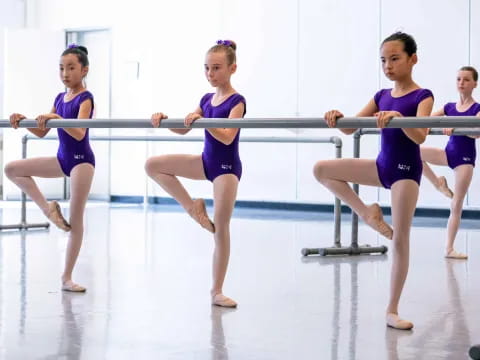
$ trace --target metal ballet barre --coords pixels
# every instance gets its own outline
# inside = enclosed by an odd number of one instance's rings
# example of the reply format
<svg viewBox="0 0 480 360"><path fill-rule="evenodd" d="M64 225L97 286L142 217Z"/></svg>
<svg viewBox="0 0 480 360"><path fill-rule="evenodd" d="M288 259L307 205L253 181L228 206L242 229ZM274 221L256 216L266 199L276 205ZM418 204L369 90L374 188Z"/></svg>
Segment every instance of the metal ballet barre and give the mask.
<svg viewBox="0 0 480 360"><path fill-rule="evenodd" d="M203 118L194 122L190 127L195 128L307 128L327 128L324 118L243 118L239 119L211 118ZM480 126L480 118L473 116L455 116L447 117L441 116L439 117L403 117L393 118L387 125L388 128L420 128L424 127L433 128L446 128L450 127L461 128L470 128ZM76 128L80 127L87 128L152 128L150 119L53 119L47 121L47 127L52 128ZM345 117L337 120L337 128L377 128L376 117ZM185 128L183 119L165 119L161 121L160 128ZM37 121L30 119L26 119L19 122L19 127L24 128L37 128ZM0 120L0 128L7 128L11 127L9 120Z"/></svg>
<svg viewBox="0 0 480 360"><path fill-rule="evenodd" d="M324 118L252 118L238 119L210 118L206 119L202 118L192 124L191 128L207 128L211 127L234 128L327 128ZM468 128L480 126L480 118L474 116L442 117L405 117L393 118L386 127L393 128L443 127ZM66 128L80 127L85 128L152 128L150 119L53 119L46 122L49 128L61 127ZM369 246L358 247L358 218L354 212L352 218L352 245L346 248L341 248L339 222L335 221L335 246L331 248L307 249L301 249L304 256L313 254L326 255L347 255L378 252L385 253L388 249L384 246L374 248ZM337 128L358 128L362 129L354 133L354 157L359 157L360 147L360 134L379 133L375 117L345 117L337 120ZM123 137L116 140L112 137L91 137L91 140L118 141L203 141L203 138L196 139L189 137L165 137L169 140L151 140L155 137L130 137ZM49 227L45 224L27 224L24 216L25 208L22 193L22 224L0 226L0 230L5 229L25 229L33 227ZM160 128L185 128L183 119L163 119ZM19 127L26 128L36 128L38 123L34 120L25 119L19 122ZM251 139L252 142L299 142L297 137L292 141L288 137L282 141L270 141L263 138ZM9 120L0 120L0 128L7 128L11 127ZM338 198L335 202L335 219L340 216L340 205L337 206ZM455 134L462 135L476 130L469 129L455 131ZM439 129L430 131L430 134L443 134ZM26 143L29 138L24 136L25 157L26 155ZM354 190L358 192L358 184L353 184ZM247 137L241 139L245 142L249 142ZM317 137L314 142L319 142ZM373 129L367 130L361 128Z"/></svg>

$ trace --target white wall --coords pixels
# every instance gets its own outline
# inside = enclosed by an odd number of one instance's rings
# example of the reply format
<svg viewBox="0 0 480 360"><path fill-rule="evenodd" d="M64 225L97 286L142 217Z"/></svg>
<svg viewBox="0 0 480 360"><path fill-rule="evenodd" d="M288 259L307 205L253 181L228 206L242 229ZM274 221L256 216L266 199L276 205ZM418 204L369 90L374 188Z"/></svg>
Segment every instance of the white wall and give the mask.
<svg viewBox="0 0 480 360"><path fill-rule="evenodd" d="M471 18L470 45L470 60L472 65L476 67L477 71L480 67L480 46L478 46L480 43L480 1L471 1ZM471 205L478 206L480 203L480 192L471 190L468 194L468 204ZM470 189L480 189L480 176L474 176ZM480 92L477 88L476 100L480 102ZM480 142L477 140L477 154L480 154Z"/></svg>
<svg viewBox="0 0 480 360"><path fill-rule="evenodd" d="M23 26L24 20L24 4L23 0L2 0L0 3L0 51L0 74L0 114L3 114L3 95L5 90L4 83L4 64L5 46L4 33L7 28L18 28Z"/></svg>
<svg viewBox="0 0 480 360"><path fill-rule="evenodd" d="M20 113L31 119L40 114L49 112L52 107L56 95L64 89L58 74L58 54L63 50L64 38L61 31L22 29L10 29L6 31L5 71L4 82L5 86L4 99L4 118L15 112ZM21 138L28 132L23 129L4 129L4 154L3 159L4 163L21 158ZM28 143L28 156L56 156L58 145L51 141L41 143L32 141ZM38 183L43 192L50 197L60 197L63 193L63 178L59 179L39 179ZM4 177L4 198L19 198L20 191L15 185ZM56 135L56 130L52 129L48 135Z"/></svg>
<svg viewBox="0 0 480 360"><path fill-rule="evenodd" d="M18 28L24 25L24 21L25 9L23 0L2 0L0 3L0 116L1 118L4 110L5 72L5 32L7 28ZM3 169L3 149L4 145L3 140L3 130L0 128L0 144L2 145L0 149L0 168ZM0 176L0 196L3 192L3 177Z"/></svg>
<svg viewBox="0 0 480 360"><path fill-rule="evenodd" d="M247 117L282 116L321 116L328 109L339 108L347 115L353 115L370 99L379 88L392 86L381 74L378 57L379 45L384 37L399 29L414 35L419 45L419 62L415 71L415 78L420 85L433 89L436 109L447 101L456 101L455 82L456 69L469 62L469 53L472 65L480 66L479 34L480 30L480 3L472 1L472 25L469 29L469 0L427 0L423 1L407 0L401 3L391 0L263 0L227 0L161 2L141 0L134 3L86 0L80 5L60 0L38 0L28 15L31 23L41 29L60 30L66 28L110 27L112 31L112 117L117 118L148 118L153 111L164 111L171 117L182 117L197 105L201 96L210 89L203 75L203 60L205 52L217 39L234 39L238 44L238 70L233 79L234 87L247 98ZM332 202L332 196L312 178L311 169L316 160L334 157L333 145L279 145L242 143L241 149L244 171L238 199L313 202ZM152 154L201 152L202 144L171 143L151 144L127 143L112 143L111 190L114 195L142 195L145 189L144 160ZM340 136L339 132L331 130L242 130L242 135L296 135ZM447 206L447 201L423 180L419 206ZM389 192L373 188L361 188L362 196L368 201L389 202ZM363 137L362 157L374 158L378 151L378 136ZM211 184L185 181L193 196L211 197ZM430 145L443 147L447 140L443 137L432 137L426 142ZM343 136L345 157L351 156L352 138ZM154 130L115 130L113 134L146 134ZM150 195L167 196L159 187L149 182ZM469 206L480 206L480 195L470 193ZM453 181L452 172L441 168L439 172ZM480 178L475 176L473 182L478 185ZM156 134L167 134L162 130L155 130ZM202 131L194 130L195 135L201 135ZM470 48L467 40L472 33ZM140 70L137 78L136 65Z"/></svg>

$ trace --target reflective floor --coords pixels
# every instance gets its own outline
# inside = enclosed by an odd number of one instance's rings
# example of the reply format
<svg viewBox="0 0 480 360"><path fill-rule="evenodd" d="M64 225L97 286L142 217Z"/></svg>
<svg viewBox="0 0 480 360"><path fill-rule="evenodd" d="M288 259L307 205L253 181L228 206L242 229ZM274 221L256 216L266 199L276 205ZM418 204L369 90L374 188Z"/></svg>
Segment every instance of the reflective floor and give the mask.
<svg viewBox="0 0 480 360"><path fill-rule="evenodd" d="M229 310L209 306L209 294L212 245L211 237L175 206L158 206L145 209L141 206L88 203L85 240L75 273L75 280L89 288L86 294L63 294L59 289L67 236L57 229L0 233L0 359L297 359L468 359L468 348L475 343L480 343L480 230L474 221L467 222L457 238L457 250L468 252L469 261L446 260L442 257L445 219L418 219L412 233L410 271L401 305L401 314L415 323L414 331L406 332L385 328L384 312L387 301L391 260L391 255L327 258L302 258L299 251L304 247L330 246L333 241L333 225L329 215L238 209L232 222L232 255L224 293L238 301L239 309ZM1 221L4 225L19 222L19 204L3 206ZM359 238L362 243L390 245L361 224ZM29 204L28 219L32 222L44 221L39 212ZM349 218L345 216L342 231L344 242L349 240Z"/></svg>

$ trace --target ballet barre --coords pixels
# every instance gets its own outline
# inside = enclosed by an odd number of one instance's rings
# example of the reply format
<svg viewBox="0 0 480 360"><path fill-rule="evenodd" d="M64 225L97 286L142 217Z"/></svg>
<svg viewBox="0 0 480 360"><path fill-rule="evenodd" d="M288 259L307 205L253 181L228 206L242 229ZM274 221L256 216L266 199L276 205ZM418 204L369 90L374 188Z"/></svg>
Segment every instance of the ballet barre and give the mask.
<svg viewBox="0 0 480 360"><path fill-rule="evenodd" d="M324 143L330 143L335 145L335 158L342 158L342 141L338 136L324 137L251 137L241 137L241 142L250 143L309 143L313 144ZM205 137L175 136L89 136L90 141L125 141L148 142L203 142ZM307 249L314 253L320 253L323 255L329 255L332 250L341 249L341 204L339 199L335 197L334 210L334 244L332 248ZM0 225L0 230L27 230L31 228L48 228L50 223L34 224L27 223L26 214L26 195L22 191L21 202L21 219L19 224L9 225ZM26 135L22 137L22 158L27 158L27 145L28 141L37 140L59 140L54 136L48 136L41 138L30 135Z"/></svg>
<svg viewBox="0 0 480 360"><path fill-rule="evenodd" d="M353 158L360 158L360 140L362 135L380 135L380 129L359 129L354 133L353 154ZM445 128L455 128L452 134L454 136L470 135L473 136L480 136L480 128L471 128L471 125L469 128L457 129L457 125L454 121L450 121ZM356 213L352 212L352 217L351 240L352 246L358 247L358 217ZM429 135L446 135L443 133L443 129L430 129ZM359 184L353 184L353 189L358 195L359 191ZM452 119L456 117L443 117L445 118Z"/></svg>
<svg viewBox="0 0 480 360"><path fill-rule="evenodd" d="M220 118L203 118L196 121L189 127L194 128L328 128L324 118L316 118L234 118L230 119ZM402 117L394 118L387 124L386 128L445 128L452 127L453 123L455 128L470 128L480 126L480 118L473 116L440 116L438 117ZM53 119L47 121L47 128L152 128L151 119ZM375 117L345 117L337 120L337 128L377 128L377 121ZM184 119L163 119L160 124L160 128L168 128L185 129ZM24 128L37 128L37 121L30 119L20 120L19 127ZM0 128L11 128L9 120L0 120Z"/></svg>

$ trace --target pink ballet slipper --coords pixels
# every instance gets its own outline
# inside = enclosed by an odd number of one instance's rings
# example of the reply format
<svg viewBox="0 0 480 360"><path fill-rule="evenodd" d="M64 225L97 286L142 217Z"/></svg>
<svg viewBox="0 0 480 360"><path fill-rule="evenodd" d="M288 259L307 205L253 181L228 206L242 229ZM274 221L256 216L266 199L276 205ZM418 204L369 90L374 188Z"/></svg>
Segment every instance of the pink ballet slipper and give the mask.
<svg viewBox="0 0 480 360"><path fill-rule="evenodd" d="M412 329L414 325L410 321L404 320L399 318L398 314L392 313L388 313L386 316L386 320L387 326L397 329L402 330L410 330Z"/></svg>
<svg viewBox="0 0 480 360"><path fill-rule="evenodd" d="M52 201L48 203L48 211L47 216L49 220L53 223L59 228L67 232L71 230L71 226L70 225L63 216L59 205L57 201Z"/></svg>
<svg viewBox="0 0 480 360"><path fill-rule="evenodd" d="M453 249L452 249L445 254L445 258L454 259L459 259L464 260L468 259L468 255L461 253L457 252Z"/></svg>
<svg viewBox="0 0 480 360"><path fill-rule="evenodd" d="M67 281L62 284L62 289L63 291L72 292L86 292L86 288L75 283L70 280L71 281Z"/></svg>
<svg viewBox="0 0 480 360"><path fill-rule="evenodd" d="M438 184L436 187L436 189L447 197L449 198L453 198L453 194L454 195L451 189L449 189L446 178L443 176L442 176L438 178Z"/></svg>
<svg viewBox="0 0 480 360"><path fill-rule="evenodd" d="M238 304L233 300L232 299L227 297L222 294L217 294L212 297L212 305L229 308L233 308L237 307Z"/></svg>
<svg viewBox="0 0 480 360"><path fill-rule="evenodd" d="M198 223L204 228L210 232L215 234L215 228L213 222L209 218L206 210L205 201L202 199L197 199L193 201L193 205L188 210L188 214Z"/></svg>
<svg viewBox="0 0 480 360"><path fill-rule="evenodd" d="M368 207L367 214L363 220L371 227L382 235L389 239L393 239L393 229L383 220L383 216L382 211L380 207L376 202Z"/></svg>

